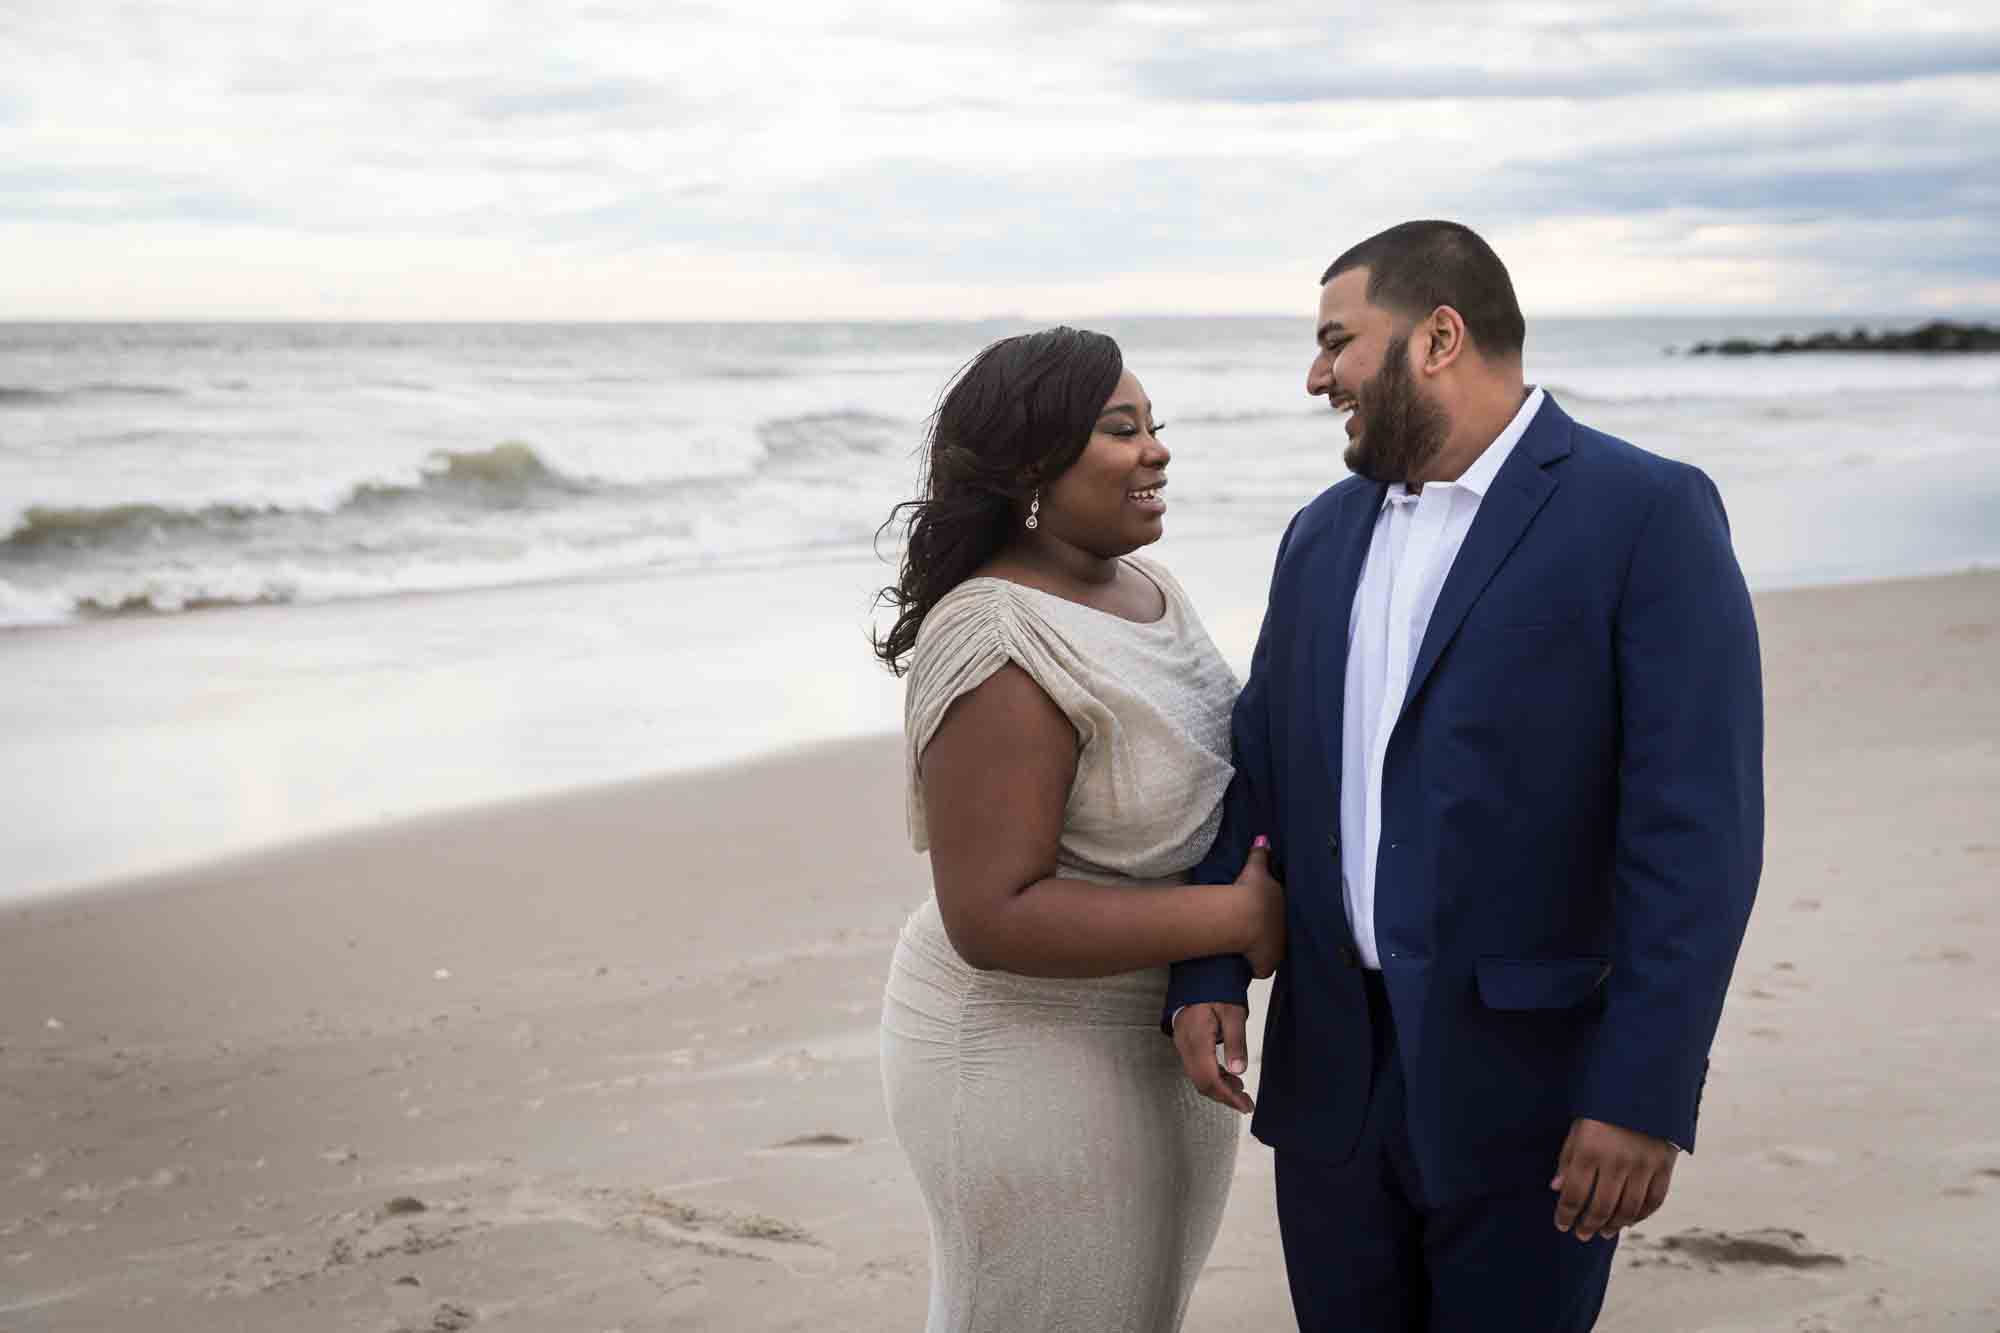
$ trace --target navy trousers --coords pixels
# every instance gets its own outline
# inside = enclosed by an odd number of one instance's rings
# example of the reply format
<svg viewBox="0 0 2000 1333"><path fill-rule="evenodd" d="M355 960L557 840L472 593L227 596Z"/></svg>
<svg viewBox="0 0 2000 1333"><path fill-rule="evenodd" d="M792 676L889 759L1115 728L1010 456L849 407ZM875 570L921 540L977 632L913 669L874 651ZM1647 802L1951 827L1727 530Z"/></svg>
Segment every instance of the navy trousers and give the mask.
<svg viewBox="0 0 2000 1333"><path fill-rule="evenodd" d="M1607 1286L1615 1238L1580 1242L1552 1225L1556 1199L1545 1176L1508 1190L1436 1208L1426 1202L1410 1151L1406 1128L1406 1097L1391 1013L1380 972L1366 972L1373 1036L1372 1084L1365 1128L1353 1158L1338 1165L1283 1151L1275 1159L1278 1217L1296 1318L1303 1333L1583 1333L1595 1323Z"/></svg>

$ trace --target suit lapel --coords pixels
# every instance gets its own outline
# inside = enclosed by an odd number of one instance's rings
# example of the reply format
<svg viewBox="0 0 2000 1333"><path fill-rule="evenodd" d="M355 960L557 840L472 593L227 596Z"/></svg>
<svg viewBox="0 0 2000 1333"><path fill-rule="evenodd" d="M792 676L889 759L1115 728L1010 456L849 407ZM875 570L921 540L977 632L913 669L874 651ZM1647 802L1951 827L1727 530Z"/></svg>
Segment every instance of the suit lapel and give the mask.
<svg viewBox="0 0 2000 1333"><path fill-rule="evenodd" d="M1517 446L1493 480L1440 591L1404 696L1403 711L1407 711L1476 601L1556 489L1557 481L1543 468L1568 453L1571 421L1551 398L1542 407Z"/></svg>
<svg viewBox="0 0 2000 1333"><path fill-rule="evenodd" d="M1344 496L1329 539L1310 573L1311 582L1307 585L1310 671L1306 683L1310 704L1317 716L1321 752L1334 793L1340 790L1342 772L1344 688L1352 607L1386 489L1385 484L1357 484Z"/></svg>

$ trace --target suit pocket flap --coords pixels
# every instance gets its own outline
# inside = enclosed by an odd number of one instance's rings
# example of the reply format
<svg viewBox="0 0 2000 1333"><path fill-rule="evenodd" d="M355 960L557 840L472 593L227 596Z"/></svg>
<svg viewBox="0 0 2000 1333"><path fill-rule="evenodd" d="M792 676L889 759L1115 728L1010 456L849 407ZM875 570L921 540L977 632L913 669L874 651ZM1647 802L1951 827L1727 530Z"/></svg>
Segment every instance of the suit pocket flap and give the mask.
<svg viewBox="0 0 2000 1333"><path fill-rule="evenodd" d="M1611 971L1609 961L1598 956L1552 959L1481 958L1476 961L1476 977L1481 1000L1490 1008L1504 1010L1541 1010L1569 1008L1583 1002L1595 992Z"/></svg>

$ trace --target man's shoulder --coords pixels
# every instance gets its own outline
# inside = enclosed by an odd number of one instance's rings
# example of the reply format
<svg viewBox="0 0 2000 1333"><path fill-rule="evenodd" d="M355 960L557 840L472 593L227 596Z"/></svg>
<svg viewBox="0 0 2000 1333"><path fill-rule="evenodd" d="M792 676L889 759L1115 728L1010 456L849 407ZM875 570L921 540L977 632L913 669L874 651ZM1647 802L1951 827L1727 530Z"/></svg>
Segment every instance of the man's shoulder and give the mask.
<svg viewBox="0 0 2000 1333"><path fill-rule="evenodd" d="M1379 483L1351 474L1321 492L1295 515L1287 531L1287 543L1294 547L1335 523L1342 512L1348 498L1358 492L1377 488Z"/></svg>
<svg viewBox="0 0 2000 1333"><path fill-rule="evenodd" d="M1577 482L1636 497L1652 497L1664 490L1678 489L1706 475L1693 465L1652 451L1572 419L1565 482Z"/></svg>

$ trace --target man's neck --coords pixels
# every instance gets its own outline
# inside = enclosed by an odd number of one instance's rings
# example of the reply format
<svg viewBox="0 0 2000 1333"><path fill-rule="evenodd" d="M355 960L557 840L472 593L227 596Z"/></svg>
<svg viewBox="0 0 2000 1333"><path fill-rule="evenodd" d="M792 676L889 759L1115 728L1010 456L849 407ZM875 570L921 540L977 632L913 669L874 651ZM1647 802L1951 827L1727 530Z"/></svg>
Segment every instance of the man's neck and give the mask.
<svg viewBox="0 0 2000 1333"><path fill-rule="evenodd" d="M1411 492L1420 494L1423 483L1431 482L1455 482L1472 466L1510 424L1531 392L1517 373L1508 380L1497 384L1457 415L1444 446L1421 471L1406 484Z"/></svg>

